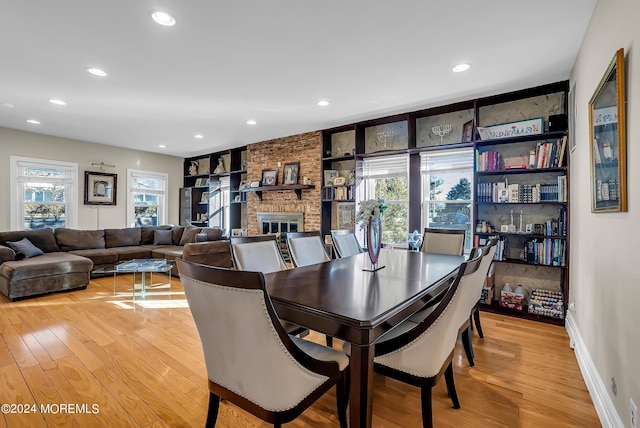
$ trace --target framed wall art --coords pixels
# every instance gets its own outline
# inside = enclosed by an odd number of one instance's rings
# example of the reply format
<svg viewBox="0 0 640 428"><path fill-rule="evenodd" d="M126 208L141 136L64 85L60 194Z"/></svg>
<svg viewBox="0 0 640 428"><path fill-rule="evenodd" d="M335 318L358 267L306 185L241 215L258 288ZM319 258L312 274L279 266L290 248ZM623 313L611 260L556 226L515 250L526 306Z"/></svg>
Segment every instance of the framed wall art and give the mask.
<svg viewBox="0 0 640 428"><path fill-rule="evenodd" d="M275 186L277 185L278 173L278 169L263 169L262 172L262 186Z"/></svg>
<svg viewBox="0 0 640 428"><path fill-rule="evenodd" d="M288 185L297 184L298 180L299 171L300 163L298 162L293 162L289 163L285 163L283 173L283 184Z"/></svg>
<svg viewBox="0 0 640 428"><path fill-rule="evenodd" d="M624 61L624 50L619 48L589 102L590 143L591 151L591 190L592 212L596 213L600 212L627 211L626 170L625 102Z"/></svg>
<svg viewBox="0 0 640 428"><path fill-rule="evenodd" d="M113 174L97 172L85 171L84 196L84 205L116 205L117 197L117 174Z"/></svg>

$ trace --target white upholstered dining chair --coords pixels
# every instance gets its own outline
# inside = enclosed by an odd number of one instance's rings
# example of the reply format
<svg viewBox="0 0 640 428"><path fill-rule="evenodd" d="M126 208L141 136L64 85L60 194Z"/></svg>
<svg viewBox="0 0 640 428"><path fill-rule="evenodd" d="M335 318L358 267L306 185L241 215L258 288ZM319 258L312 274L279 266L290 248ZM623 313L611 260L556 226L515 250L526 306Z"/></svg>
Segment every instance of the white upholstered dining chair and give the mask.
<svg viewBox="0 0 640 428"><path fill-rule="evenodd" d="M426 228L424 230L422 243L420 251L430 253L458 255L462 255L464 251L465 237L466 231L457 229L448 229Z"/></svg>
<svg viewBox="0 0 640 428"><path fill-rule="evenodd" d="M276 241L276 236L271 234L237 237L231 237L230 240L234 264L235 268L239 270L254 271L265 273L269 273L287 269L288 268L281 254Z"/></svg>
<svg viewBox="0 0 640 428"><path fill-rule="evenodd" d="M334 248L338 257L340 258L352 256L364 252L357 239L353 230L345 229L341 229L339 230L331 230L331 235Z"/></svg>
<svg viewBox="0 0 640 428"><path fill-rule="evenodd" d="M374 351L374 368L376 372L420 388L423 427L432 427L432 406L431 401L432 389L444 374L449 395L455 408L459 409L460 405L455 388L452 360L457 339L459 335L457 320L466 314L468 318L468 308L465 304L470 294L475 292L473 285L479 274L478 270L481 262L481 255L479 251L475 257L463 263L454 279L439 303L424 319L417 323L407 319L376 340ZM350 355L350 344L346 342L343 348Z"/></svg>
<svg viewBox="0 0 640 428"><path fill-rule="evenodd" d="M288 335L280 324L266 289L263 273L231 270L196 264L178 259L177 264L186 297L202 343L210 393L206 427L215 427L220 399L225 399L277 427L296 418L329 389L336 384L337 388L338 415L340 426L346 428L348 357L342 352Z"/></svg>
<svg viewBox="0 0 640 428"><path fill-rule="evenodd" d="M286 236L290 255L293 262L297 267L310 265L329 261L330 259L325 250L324 244L321 239L319 230L309 232L289 232Z"/></svg>
<svg viewBox="0 0 640 428"><path fill-rule="evenodd" d="M230 238L231 248L234 265L237 270L270 273L288 269L277 244L275 235L271 234L264 235L233 237ZM299 334L304 335L308 334L308 329L286 321L280 320L287 333L297 335Z"/></svg>

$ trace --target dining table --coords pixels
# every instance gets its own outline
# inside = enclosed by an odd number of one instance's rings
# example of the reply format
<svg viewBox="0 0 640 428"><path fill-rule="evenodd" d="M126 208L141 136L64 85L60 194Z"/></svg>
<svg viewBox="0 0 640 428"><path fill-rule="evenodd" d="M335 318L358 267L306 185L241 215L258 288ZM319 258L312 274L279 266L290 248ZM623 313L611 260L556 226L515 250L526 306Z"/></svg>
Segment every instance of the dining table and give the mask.
<svg viewBox="0 0 640 428"><path fill-rule="evenodd" d="M351 344L350 366L349 415L350 427L371 427L372 417L374 358L374 342L382 335L422 308L451 284L465 257L461 256L428 253L398 249L382 249L378 261L379 270L371 272L371 262L366 252L317 264L265 274L266 287L279 318L292 322L329 336L338 338Z"/></svg>

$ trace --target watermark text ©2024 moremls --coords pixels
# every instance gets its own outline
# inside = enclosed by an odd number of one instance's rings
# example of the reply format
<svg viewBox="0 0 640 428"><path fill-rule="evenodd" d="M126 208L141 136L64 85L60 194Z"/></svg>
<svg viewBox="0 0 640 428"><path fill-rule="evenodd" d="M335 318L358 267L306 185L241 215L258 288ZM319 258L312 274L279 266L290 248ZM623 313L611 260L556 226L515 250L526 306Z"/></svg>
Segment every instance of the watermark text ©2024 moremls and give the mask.
<svg viewBox="0 0 640 428"><path fill-rule="evenodd" d="M46 404L24 403L4 403L0 405L0 410L2 414L27 414L31 413L50 414L98 414L100 411L98 404L74 403L54 403Z"/></svg>

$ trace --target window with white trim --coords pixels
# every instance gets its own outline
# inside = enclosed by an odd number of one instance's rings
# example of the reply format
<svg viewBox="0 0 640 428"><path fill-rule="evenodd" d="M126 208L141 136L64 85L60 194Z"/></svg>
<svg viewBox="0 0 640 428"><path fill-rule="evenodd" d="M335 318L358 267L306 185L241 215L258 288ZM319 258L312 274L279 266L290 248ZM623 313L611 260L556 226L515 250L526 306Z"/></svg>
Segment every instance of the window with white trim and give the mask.
<svg viewBox="0 0 640 428"><path fill-rule="evenodd" d="M472 215L473 177L473 149L462 149L421 152L422 200L422 227L449 229L462 229L467 231L465 241L465 251L469 251L472 245L471 227L473 223Z"/></svg>
<svg viewBox="0 0 640 428"><path fill-rule="evenodd" d="M168 217L167 198L168 174L159 172L127 169L127 173L128 177L127 182L128 189L127 198L127 222L131 227L138 226L154 226L166 224Z"/></svg>
<svg viewBox="0 0 640 428"><path fill-rule="evenodd" d="M382 241L388 245L399 246L406 246L408 235L409 194L408 189L408 177L409 155L396 155L367 158L363 160L362 184L358 186L356 210L360 201L372 199L383 199L388 208L383 215L382 228ZM359 227L355 227L357 233Z"/></svg>
<svg viewBox="0 0 640 428"><path fill-rule="evenodd" d="M10 156L11 208L11 229L16 230L31 230L44 228L77 227L77 211L78 167L76 163L14 156Z"/></svg>

